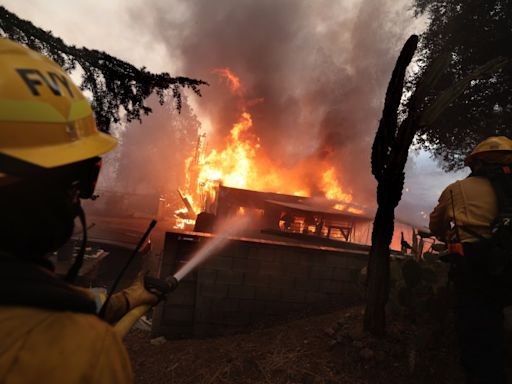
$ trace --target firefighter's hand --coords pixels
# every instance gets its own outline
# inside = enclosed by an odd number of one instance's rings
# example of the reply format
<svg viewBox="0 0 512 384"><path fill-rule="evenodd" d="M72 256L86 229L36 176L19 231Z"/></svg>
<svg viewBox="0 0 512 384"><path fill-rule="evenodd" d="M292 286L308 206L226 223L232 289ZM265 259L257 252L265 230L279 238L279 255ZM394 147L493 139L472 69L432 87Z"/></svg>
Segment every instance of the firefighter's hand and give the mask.
<svg viewBox="0 0 512 384"><path fill-rule="evenodd" d="M116 323L117 321L132 309L139 306L147 304L152 306L158 303L159 300L157 296L151 293L145 289L143 284L144 274L140 273L134 281L131 286L119 292L112 295L106 307L104 317L105 320L112 324Z"/></svg>
<svg viewBox="0 0 512 384"><path fill-rule="evenodd" d="M159 297L145 289L144 284L144 273L140 272L137 277L134 281L131 286L123 290L123 293L128 301L130 309L143 305L150 305L152 306L157 304L159 300Z"/></svg>

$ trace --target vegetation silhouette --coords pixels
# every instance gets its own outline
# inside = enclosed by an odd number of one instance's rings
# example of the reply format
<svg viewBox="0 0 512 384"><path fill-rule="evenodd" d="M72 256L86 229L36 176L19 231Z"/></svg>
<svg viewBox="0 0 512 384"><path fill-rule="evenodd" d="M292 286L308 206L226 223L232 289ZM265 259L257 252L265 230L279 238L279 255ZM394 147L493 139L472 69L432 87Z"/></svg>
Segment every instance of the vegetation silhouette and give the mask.
<svg viewBox="0 0 512 384"><path fill-rule="evenodd" d="M512 2L500 0L469 0L461 1L439 0L414 0L414 8L417 16L426 16L430 24L421 36L418 62L425 72L437 57L445 52L451 54L447 68L435 86L431 87L426 97L430 99L439 95L445 88L466 76L485 63L498 57L512 58ZM478 143L498 130L501 134L512 137L512 65L509 64L483 78L473 81L457 99L447 107L442 117L433 124L419 127L417 141L424 148L433 153L434 157L441 162L445 170L462 169L464 156Z"/></svg>
<svg viewBox="0 0 512 384"><path fill-rule="evenodd" d="M33 25L30 21L21 19L0 5L0 36L5 37L23 44L45 55L55 61L68 72L80 71L82 79L81 89L92 94L91 105L95 113L98 128L104 132L109 132L112 124L120 122L122 115L129 123L133 120L141 120L141 116L150 114L153 110L143 102L154 92L158 97L161 106L169 95L174 99L176 107L180 112L183 100L181 93L182 88L188 88L201 97L200 87L208 84L204 81L181 76L173 77L166 72L157 74L149 72L143 67L139 69L128 63L101 51L85 48L78 48L72 45L68 45L61 39L53 35L51 31L46 31Z"/></svg>

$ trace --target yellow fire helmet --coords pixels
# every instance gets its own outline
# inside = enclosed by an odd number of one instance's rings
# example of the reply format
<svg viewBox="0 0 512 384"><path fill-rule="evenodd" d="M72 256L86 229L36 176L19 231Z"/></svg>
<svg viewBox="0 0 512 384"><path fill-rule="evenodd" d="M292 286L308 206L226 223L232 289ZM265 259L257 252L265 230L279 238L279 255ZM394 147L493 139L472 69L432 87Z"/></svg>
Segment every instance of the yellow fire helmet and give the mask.
<svg viewBox="0 0 512 384"><path fill-rule="evenodd" d="M470 165L473 161L477 159L488 160L495 162L506 156L507 158L512 152L512 140L507 137L503 136L491 136L479 143L470 154L466 157L465 162L464 160L465 165Z"/></svg>
<svg viewBox="0 0 512 384"><path fill-rule="evenodd" d="M0 154L46 168L51 168L69 164L97 156L109 151L116 146L117 142L113 137L98 131L90 105L82 93L60 66L45 56L7 39L0 38ZM0 179L5 175L0 172Z"/></svg>

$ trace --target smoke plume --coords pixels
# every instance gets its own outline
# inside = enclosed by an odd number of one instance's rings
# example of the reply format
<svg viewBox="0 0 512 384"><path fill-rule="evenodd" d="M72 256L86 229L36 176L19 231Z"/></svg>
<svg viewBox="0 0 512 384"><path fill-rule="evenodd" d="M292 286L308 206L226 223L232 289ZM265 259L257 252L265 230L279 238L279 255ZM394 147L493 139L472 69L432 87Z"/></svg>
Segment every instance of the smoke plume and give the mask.
<svg viewBox="0 0 512 384"><path fill-rule="evenodd" d="M198 114L202 120L208 119L212 128L209 138L213 146L219 144L239 117L239 98L230 93L227 84L215 73L215 69L228 68L241 78L245 98L253 101L249 109L253 119L253 133L259 137L262 150L279 165L288 169L304 163L328 162L336 167L338 177L345 191L354 195L354 201L369 204L374 198L376 185L370 171L370 156L371 146L381 113L386 87L399 51L414 26L408 0L316 0L191 0L184 2L162 0L131 9L132 18L139 24L145 20L155 39L166 45L170 61L180 60L183 75L199 78L210 82L211 86L203 90L203 98L195 101ZM314 166L301 177L315 181Z"/></svg>

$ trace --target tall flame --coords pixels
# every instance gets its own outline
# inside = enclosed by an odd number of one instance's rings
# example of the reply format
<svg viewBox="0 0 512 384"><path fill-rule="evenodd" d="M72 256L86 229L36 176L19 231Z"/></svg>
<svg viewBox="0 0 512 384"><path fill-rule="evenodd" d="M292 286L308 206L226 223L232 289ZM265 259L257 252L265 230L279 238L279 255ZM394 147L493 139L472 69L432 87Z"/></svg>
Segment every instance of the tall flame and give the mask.
<svg viewBox="0 0 512 384"><path fill-rule="evenodd" d="M270 159L260 144L260 139L252 132L253 122L247 107L250 103L243 100L240 119L232 126L229 136L225 138L223 148L212 149L209 153L192 155L186 162L188 179L186 188L195 210L204 209L208 202L212 202L215 188L221 183L225 186L271 192L310 196L311 181L300 170L286 169ZM327 163L316 162L314 166L314 173L321 175L316 183L315 189L323 192L325 198L336 201L334 208L360 214L363 211L347 206L352 200L352 195L340 186L335 167ZM239 78L229 69L225 68L213 71L227 80L232 93L244 99L242 84Z"/></svg>

